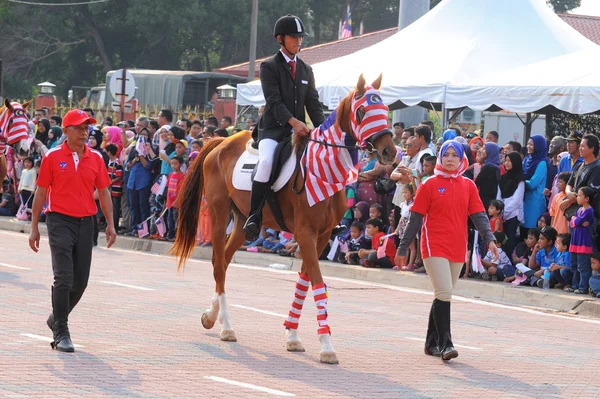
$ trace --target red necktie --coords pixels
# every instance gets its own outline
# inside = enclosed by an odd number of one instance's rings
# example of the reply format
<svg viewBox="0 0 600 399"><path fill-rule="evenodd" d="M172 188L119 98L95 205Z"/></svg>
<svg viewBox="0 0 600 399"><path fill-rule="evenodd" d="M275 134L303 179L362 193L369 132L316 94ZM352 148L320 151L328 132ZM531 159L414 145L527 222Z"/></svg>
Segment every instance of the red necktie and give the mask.
<svg viewBox="0 0 600 399"><path fill-rule="evenodd" d="M296 78L296 62L292 60L288 62L288 63L291 69L291 72L293 80L297 79Z"/></svg>

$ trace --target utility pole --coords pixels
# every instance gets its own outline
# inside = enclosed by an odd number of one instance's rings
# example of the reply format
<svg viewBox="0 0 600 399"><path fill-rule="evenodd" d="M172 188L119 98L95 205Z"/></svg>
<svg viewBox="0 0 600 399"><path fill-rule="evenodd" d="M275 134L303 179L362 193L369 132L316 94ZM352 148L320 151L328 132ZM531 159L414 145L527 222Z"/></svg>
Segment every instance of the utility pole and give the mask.
<svg viewBox="0 0 600 399"><path fill-rule="evenodd" d="M405 28L417 20L429 11L430 4L430 0L399 0L399 6L398 29L399 31ZM414 106L399 110L393 111L393 122L404 122L406 126L416 125L423 120L426 114L423 108L418 106Z"/></svg>
<svg viewBox="0 0 600 399"><path fill-rule="evenodd" d="M249 65L248 80L250 81L255 79L255 67L256 57L257 35L258 6L258 0L252 0L251 22L250 43Z"/></svg>

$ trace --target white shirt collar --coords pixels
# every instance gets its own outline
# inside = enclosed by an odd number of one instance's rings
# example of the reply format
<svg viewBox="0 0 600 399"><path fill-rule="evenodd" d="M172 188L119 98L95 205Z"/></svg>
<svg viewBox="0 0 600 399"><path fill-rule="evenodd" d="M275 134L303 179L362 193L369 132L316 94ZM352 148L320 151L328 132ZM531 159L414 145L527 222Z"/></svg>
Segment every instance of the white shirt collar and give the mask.
<svg viewBox="0 0 600 399"><path fill-rule="evenodd" d="M296 62L297 60L297 58L295 54L293 59L290 58L280 49L281 54L283 55L286 61L286 63L290 63L288 62L292 61Z"/></svg>

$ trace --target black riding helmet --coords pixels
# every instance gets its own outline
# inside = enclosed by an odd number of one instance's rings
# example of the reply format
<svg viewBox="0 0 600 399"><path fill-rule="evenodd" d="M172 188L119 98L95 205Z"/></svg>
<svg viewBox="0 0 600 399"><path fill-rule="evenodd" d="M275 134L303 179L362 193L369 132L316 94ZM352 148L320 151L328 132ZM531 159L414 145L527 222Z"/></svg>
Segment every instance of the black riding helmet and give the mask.
<svg viewBox="0 0 600 399"><path fill-rule="evenodd" d="M302 21L297 17L289 14L278 19L275 25L274 30L273 36L277 38L277 35L301 36L303 37L308 35L305 31L304 25Z"/></svg>

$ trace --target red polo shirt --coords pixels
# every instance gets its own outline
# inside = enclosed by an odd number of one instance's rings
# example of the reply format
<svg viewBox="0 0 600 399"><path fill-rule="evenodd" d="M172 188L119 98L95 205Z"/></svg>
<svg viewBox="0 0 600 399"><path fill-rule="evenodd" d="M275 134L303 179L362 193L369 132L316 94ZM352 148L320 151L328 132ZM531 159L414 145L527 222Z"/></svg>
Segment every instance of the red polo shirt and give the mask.
<svg viewBox="0 0 600 399"><path fill-rule="evenodd" d="M421 250L423 258L434 257L441 257L454 262L465 262L466 257L468 233L466 228L469 215L480 212L485 212L476 185L470 180L461 176L457 178L444 178L437 175L428 179L418 188L411 211L424 215L421 238Z"/></svg>
<svg viewBox="0 0 600 399"><path fill-rule="evenodd" d="M110 179L102 156L98 151L85 147L83 155L80 160L76 152L72 152L65 142L46 153L42 161L37 182L38 187L48 188L46 212L55 212L74 217L82 217L96 215L97 209L93 196L95 187L102 190L110 185Z"/></svg>

